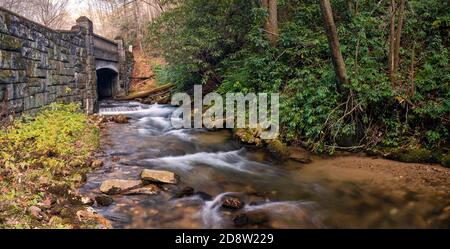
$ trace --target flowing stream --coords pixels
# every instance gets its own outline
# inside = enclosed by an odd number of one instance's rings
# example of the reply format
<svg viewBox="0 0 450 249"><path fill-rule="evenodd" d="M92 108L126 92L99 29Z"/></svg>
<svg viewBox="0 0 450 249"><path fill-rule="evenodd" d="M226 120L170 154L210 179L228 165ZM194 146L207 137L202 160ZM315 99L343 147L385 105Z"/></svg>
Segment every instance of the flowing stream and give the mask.
<svg viewBox="0 0 450 249"><path fill-rule="evenodd" d="M88 176L88 182L80 191L93 195L99 194L98 188L102 181L109 179L138 179L143 168L168 170L176 173L181 178L178 185L162 185L163 191L156 195L114 196L114 203L108 207L95 207L96 211L113 222L114 227L121 228L230 228L238 226L249 228L314 228L347 227L428 227L424 219L417 221L417 216L425 216L434 211L426 206L422 206L415 195L398 200L381 190L368 188L351 182L336 182L321 178L320 174L303 171L304 165L292 161L281 163L263 151L244 147L235 141L228 130L210 131L199 129L173 129L170 122L170 116L175 108L167 105L146 105L135 102L122 102L106 101L101 104L100 114L107 115L123 114L131 118L130 124L118 124L112 123L102 132L101 143L105 165ZM228 196L238 196L246 205L240 210L235 211L222 208L221 203ZM194 195L180 198L174 197L185 187L194 188ZM412 202L416 205L408 209ZM396 211L402 215L393 215ZM120 158L119 162L113 158Z"/></svg>

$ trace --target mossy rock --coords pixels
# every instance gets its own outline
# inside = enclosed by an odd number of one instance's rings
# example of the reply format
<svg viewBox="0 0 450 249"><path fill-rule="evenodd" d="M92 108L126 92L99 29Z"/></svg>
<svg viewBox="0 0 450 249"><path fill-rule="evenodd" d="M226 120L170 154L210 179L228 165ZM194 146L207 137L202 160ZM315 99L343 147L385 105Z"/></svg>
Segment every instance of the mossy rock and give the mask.
<svg viewBox="0 0 450 249"><path fill-rule="evenodd" d="M446 154L446 155L442 157L441 162L442 166L449 168L450 168L450 154Z"/></svg>
<svg viewBox="0 0 450 249"><path fill-rule="evenodd" d="M260 147L262 146L264 141L260 138L260 136L261 130L257 129L236 129L233 131L235 138L236 136L239 140L241 142L245 144L254 145Z"/></svg>
<svg viewBox="0 0 450 249"><path fill-rule="evenodd" d="M400 149L392 152L388 155L388 158L391 159L403 162L410 163L433 163L437 161L434 157L432 152L426 149Z"/></svg>
<svg viewBox="0 0 450 249"><path fill-rule="evenodd" d="M279 140L276 139L274 140L267 141L267 148L270 153L275 157L281 159L288 159L290 155L289 151L286 145L284 144Z"/></svg>

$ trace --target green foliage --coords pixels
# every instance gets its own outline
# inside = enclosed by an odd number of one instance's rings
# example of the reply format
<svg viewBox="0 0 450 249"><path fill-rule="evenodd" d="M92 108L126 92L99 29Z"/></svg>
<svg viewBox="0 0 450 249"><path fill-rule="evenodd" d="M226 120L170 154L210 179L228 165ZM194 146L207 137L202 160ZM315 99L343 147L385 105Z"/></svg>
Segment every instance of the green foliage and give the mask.
<svg viewBox="0 0 450 249"><path fill-rule="evenodd" d="M91 151L95 149L97 145L97 141L98 131L89 124L86 116L79 111L79 106L75 104L64 105L55 103L47 107L34 117L25 116L20 119L16 120L12 126L8 127L0 132L0 143L2 146L0 153L1 158L3 158L5 167L14 169L17 167L24 169L31 167L45 168L53 173L57 173L68 167L69 161L66 159L75 160L85 160Z"/></svg>
<svg viewBox="0 0 450 249"><path fill-rule="evenodd" d="M267 13L259 6L258 1L225 1L183 0L172 10L167 12L151 26L151 42L160 49L170 65L162 71L166 81L175 83L182 89L188 89L194 84L214 83L219 93L234 92L281 92L281 111L282 139L289 143L306 143L312 150L332 152L335 147L369 147L378 145L388 147L425 147L431 149L448 145L449 132L450 96L449 36L450 4L445 0L434 0L430 1L412 0L407 1L400 53L400 68L395 85L391 84L387 72L388 65L389 3L385 1L357 0L352 1L340 0L332 1L342 51L350 81L342 93L338 93L336 86L337 81L333 67L319 7L317 1L291 0L279 1L280 36L277 47L270 47L263 27ZM357 3L358 8L349 8L348 3Z"/></svg>

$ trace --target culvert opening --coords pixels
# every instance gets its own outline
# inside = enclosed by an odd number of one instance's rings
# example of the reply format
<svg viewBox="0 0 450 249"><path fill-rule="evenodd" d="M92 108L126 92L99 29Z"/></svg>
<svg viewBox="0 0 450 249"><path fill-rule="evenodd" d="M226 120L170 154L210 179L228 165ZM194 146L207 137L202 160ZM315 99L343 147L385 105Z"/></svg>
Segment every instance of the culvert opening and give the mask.
<svg viewBox="0 0 450 249"><path fill-rule="evenodd" d="M99 99L105 99L112 98L113 96L113 88L114 86L117 82L117 78L118 74L114 70L106 68L102 69L97 70L97 90Z"/></svg>

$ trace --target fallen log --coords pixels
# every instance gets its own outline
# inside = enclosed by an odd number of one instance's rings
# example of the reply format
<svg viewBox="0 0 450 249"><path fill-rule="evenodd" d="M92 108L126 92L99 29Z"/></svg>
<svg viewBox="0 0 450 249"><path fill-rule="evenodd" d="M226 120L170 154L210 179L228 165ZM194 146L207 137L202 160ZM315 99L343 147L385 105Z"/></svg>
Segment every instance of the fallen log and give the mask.
<svg viewBox="0 0 450 249"><path fill-rule="evenodd" d="M144 91L133 93L127 96L119 98L121 100L133 100L137 98L145 98L153 94L155 94L162 91L166 91L166 90L171 88L174 87L174 84L167 84L160 87L145 91Z"/></svg>
<svg viewBox="0 0 450 249"><path fill-rule="evenodd" d="M135 77L131 77L132 80L138 80L145 81L150 79L154 79L155 77L155 75L150 75L152 76L145 76Z"/></svg>

